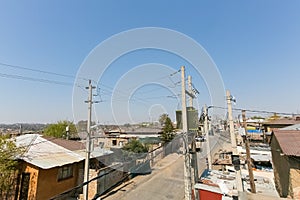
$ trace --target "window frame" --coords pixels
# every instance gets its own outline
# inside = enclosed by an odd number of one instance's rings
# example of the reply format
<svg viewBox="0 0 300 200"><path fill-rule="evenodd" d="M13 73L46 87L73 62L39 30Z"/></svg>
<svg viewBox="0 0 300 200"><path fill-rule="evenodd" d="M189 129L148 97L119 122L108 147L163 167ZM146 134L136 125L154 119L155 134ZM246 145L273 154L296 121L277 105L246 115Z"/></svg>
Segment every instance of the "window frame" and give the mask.
<svg viewBox="0 0 300 200"><path fill-rule="evenodd" d="M61 167L58 168L57 180L60 181L62 181L68 179L73 178L74 174L73 176L74 170L73 171L73 166L72 164L70 165L65 165Z"/></svg>

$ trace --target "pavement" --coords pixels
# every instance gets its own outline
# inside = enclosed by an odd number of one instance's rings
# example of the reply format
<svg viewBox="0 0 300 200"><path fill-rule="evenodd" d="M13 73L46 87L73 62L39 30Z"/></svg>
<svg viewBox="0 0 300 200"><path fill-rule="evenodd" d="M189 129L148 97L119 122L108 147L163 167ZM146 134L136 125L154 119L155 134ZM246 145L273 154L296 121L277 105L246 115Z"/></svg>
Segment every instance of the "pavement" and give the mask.
<svg viewBox="0 0 300 200"><path fill-rule="evenodd" d="M151 200L155 199L164 200L184 200L184 169L183 165L184 161L183 155L175 153L173 153L158 161L153 168L152 173L148 175L138 176L124 183L115 188L107 194L100 197L101 200L118 200L122 199L127 200ZM217 134L213 136L209 136L210 141L210 145L212 157L220 148L227 148L228 142L226 136ZM197 154L198 160L198 171L200 176L206 166L206 161L207 153L205 149L207 144L203 143L204 151Z"/></svg>
<svg viewBox="0 0 300 200"><path fill-rule="evenodd" d="M140 200L140 199L147 200L159 199L164 200L164 199L181 200L184 198L184 192L183 169L183 156L176 153L174 153L167 156L161 160L156 163L151 174L147 175L138 176L122 184L111 191L107 194L100 197L101 200L117 200L121 199Z"/></svg>

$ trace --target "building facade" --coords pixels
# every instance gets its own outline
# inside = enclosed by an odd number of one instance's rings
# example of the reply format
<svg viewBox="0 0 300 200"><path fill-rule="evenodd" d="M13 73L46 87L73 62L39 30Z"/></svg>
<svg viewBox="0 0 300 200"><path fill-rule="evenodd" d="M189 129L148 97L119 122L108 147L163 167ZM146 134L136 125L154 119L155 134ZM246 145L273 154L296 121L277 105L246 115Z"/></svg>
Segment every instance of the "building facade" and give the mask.
<svg viewBox="0 0 300 200"><path fill-rule="evenodd" d="M272 155L274 175L276 188L278 192L281 197L290 197L296 199L300 199L300 131L294 130L275 130L273 134L270 142Z"/></svg>

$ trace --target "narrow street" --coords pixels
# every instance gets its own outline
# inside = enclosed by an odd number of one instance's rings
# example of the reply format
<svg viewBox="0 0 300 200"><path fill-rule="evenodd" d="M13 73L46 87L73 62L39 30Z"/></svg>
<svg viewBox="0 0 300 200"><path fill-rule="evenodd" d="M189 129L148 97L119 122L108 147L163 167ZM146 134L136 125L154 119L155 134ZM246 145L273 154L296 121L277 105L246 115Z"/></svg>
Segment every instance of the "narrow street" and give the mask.
<svg viewBox="0 0 300 200"><path fill-rule="evenodd" d="M124 199L125 200L151 200L156 199L165 200L169 199L176 200L180 200L184 199L184 191L183 168L183 164L184 160L182 155L175 154L171 154L166 157L158 162L154 167L153 171L150 175L139 176L123 184L116 188L106 195L102 196L101 199L110 200ZM226 148L228 145L228 137L225 132L221 134L216 134L213 136L209 136L211 148L212 149L211 153L212 157L220 148ZM206 161L207 151L205 150L206 146L206 142L203 143L204 150L200 153L197 154L198 160L198 170L200 175L206 167Z"/></svg>
<svg viewBox="0 0 300 200"><path fill-rule="evenodd" d="M182 200L184 196L183 166L183 156L176 154L171 154L166 157L157 163L154 168L151 174L142 176L138 176L124 184L115 189L105 196L101 197L101 199L110 200L124 199L137 200L143 199L144 200L161 199L165 199Z"/></svg>

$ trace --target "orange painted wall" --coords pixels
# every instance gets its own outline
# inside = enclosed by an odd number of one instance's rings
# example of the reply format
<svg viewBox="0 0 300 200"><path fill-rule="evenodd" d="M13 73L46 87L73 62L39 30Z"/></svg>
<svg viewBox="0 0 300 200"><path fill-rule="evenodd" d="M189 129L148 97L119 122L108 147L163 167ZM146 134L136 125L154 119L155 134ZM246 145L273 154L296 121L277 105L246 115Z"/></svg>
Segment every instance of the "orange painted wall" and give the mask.
<svg viewBox="0 0 300 200"><path fill-rule="evenodd" d="M42 169L40 169L39 173L37 191L36 200L41 200L48 199L64 192L65 191L77 186L78 170L78 164L76 163L74 164L73 165L73 177L66 179L58 181L58 167L46 170Z"/></svg>
<svg viewBox="0 0 300 200"><path fill-rule="evenodd" d="M39 168L33 165L24 162L23 165L23 172L30 173L30 181L28 195L28 199L36 199L36 193L38 181L39 172Z"/></svg>
<svg viewBox="0 0 300 200"><path fill-rule="evenodd" d="M28 195L28 199L43 200L48 199L64 192L65 191L77 186L78 184L77 179L78 181L79 167L80 163L74 163L73 166L73 177L63 180L58 181L58 171L59 167L48 169L42 169L28 163L24 162L22 164L22 172L25 172L30 173L30 181Z"/></svg>

